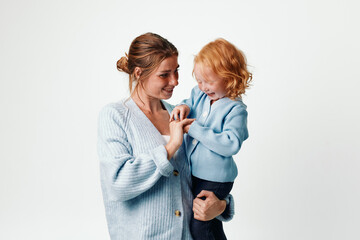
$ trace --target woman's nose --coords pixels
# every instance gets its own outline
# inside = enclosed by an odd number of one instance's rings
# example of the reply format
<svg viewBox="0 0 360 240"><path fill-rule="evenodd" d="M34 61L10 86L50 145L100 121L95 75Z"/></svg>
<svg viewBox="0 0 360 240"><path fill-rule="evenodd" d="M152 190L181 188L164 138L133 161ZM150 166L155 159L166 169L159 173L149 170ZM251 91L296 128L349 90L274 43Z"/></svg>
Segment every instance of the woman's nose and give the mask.
<svg viewBox="0 0 360 240"><path fill-rule="evenodd" d="M170 84L174 86L177 86L178 84L178 76L174 75L172 75L172 76L169 83Z"/></svg>

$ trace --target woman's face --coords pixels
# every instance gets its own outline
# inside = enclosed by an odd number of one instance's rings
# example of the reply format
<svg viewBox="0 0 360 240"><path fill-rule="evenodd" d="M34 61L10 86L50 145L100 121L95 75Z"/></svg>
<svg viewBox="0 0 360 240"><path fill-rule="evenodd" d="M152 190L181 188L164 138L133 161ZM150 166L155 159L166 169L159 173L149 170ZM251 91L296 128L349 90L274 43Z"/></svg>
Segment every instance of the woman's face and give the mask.
<svg viewBox="0 0 360 240"><path fill-rule="evenodd" d="M178 56L173 56L169 57L162 61L158 68L146 79L143 82L143 88L148 96L153 98L162 99L168 99L172 96L173 90L178 84L178 70L179 66L178 61Z"/></svg>

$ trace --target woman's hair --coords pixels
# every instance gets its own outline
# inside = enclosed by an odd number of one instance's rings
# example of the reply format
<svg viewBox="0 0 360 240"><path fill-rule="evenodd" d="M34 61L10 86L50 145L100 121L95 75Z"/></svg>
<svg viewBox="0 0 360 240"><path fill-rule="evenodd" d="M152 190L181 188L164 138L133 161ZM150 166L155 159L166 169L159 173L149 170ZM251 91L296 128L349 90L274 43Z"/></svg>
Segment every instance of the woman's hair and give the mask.
<svg viewBox="0 0 360 240"><path fill-rule="evenodd" d="M252 79L252 74L248 71L246 58L242 51L238 49L232 44L224 39L220 38L209 43L203 47L194 60L194 64L201 64L205 66L210 67L214 73L220 77L225 80L226 87L225 88L227 92L225 96L233 100L236 98L241 98L241 95L245 93L245 89L249 87L249 84Z"/></svg>
<svg viewBox="0 0 360 240"><path fill-rule="evenodd" d="M117 68L118 70L129 74L129 89L131 94L134 82L136 84L135 89L138 87L138 83L142 83L142 80L146 79L161 63L165 59L172 56L178 56L178 52L175 46L166 39L157 34L153 33L146 33L141 35L134 39L130 46L128 53L119 60L117 62ZM141 70L140 78L136 79L134 71L136 67L139 67Z"/></svg>

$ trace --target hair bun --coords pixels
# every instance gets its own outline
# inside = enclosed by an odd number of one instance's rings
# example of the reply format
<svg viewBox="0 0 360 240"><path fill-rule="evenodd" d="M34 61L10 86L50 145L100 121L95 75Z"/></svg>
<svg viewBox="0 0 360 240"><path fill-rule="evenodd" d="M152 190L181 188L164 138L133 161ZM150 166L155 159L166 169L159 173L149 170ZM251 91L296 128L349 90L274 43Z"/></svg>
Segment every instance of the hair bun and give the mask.
<svg viewBox="0 0 360 240"><path fill-rule="evenodd" d="M128 61L127 57L121 57L117 62L117 69L120 71L122 71L126 73L130 74L128 67Z"/></svg>

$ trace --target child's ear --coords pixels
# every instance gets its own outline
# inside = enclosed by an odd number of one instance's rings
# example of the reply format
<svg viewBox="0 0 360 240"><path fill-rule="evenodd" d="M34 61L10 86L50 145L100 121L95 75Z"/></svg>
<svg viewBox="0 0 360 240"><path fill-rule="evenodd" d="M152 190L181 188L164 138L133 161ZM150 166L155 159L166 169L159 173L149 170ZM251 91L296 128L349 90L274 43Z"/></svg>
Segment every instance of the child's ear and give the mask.
<svg viewBox="0 0 360 240"><path fill-rule="evenodd" d="M140 67L135 67L134 71L134 75L136 79L140 79L139 78L141 75L142 71Z"/></svg>

